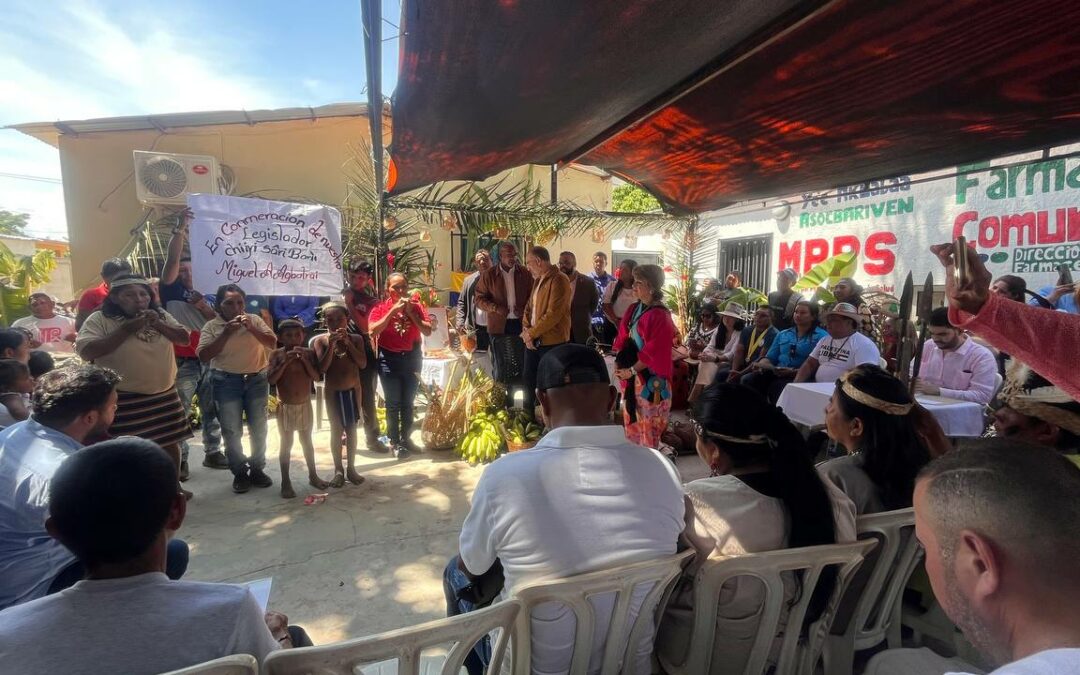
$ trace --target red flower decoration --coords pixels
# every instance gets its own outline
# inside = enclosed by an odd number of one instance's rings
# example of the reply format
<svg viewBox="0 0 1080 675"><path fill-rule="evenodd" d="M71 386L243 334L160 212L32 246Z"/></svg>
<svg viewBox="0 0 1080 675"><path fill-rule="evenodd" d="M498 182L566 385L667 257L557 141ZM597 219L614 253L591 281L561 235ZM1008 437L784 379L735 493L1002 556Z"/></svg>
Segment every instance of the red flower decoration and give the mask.
<svg viewBox="0 0 1080 675"><path fill-rule="evenodd" d="M666 273L670 273L674 271L673 267L669 265L663 267L663 271Z"/></svg>
<svg viewBox="0 0 1080 675"><path fill-rule="evenodd" d="M684 274L679 277L681 281L685 282L688 281L690 275Z"/></svg>
<svg viewBox="0 0 1080 675"><path fill-rule="evenodd" d="M386 255L386 259L389 269L394 269L395 256L393 252L389 251Z"/></svg>

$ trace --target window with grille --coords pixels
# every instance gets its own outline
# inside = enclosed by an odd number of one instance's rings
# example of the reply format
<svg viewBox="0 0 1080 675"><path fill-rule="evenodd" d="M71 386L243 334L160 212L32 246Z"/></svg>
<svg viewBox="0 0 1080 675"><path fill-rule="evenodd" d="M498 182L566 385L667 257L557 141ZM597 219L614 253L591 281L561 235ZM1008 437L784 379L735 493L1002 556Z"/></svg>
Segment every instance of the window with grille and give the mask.
<svg viewBox="0 0 1080 675"><path fill-rule="evenodd" d="M772 235L720 240L718 247L717 279L722 283L727 274L732 271L741 272L744 286L766 292L771 288L774 274L771 265Z"/></svg>

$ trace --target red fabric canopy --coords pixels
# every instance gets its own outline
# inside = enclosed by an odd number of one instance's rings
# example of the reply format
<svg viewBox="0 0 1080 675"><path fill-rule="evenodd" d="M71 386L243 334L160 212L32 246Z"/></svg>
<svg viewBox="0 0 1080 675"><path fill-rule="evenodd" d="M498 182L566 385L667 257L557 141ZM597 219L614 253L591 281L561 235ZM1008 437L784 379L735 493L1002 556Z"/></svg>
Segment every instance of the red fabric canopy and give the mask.
<svg viewBox="0 0 1080 675"><path fill-rule="evenodd" d="M643 185L674 211L699 212L735 202L941 168L1080 139L1080 1L907 0L903 2L758 0L705 3L695 1L457 0L450 2L408 1L403 11L401 71L394 99L394 140L391 153L397 170L395 193L444 179L483 178L519 164L575 161L595 165Z"/></svg>

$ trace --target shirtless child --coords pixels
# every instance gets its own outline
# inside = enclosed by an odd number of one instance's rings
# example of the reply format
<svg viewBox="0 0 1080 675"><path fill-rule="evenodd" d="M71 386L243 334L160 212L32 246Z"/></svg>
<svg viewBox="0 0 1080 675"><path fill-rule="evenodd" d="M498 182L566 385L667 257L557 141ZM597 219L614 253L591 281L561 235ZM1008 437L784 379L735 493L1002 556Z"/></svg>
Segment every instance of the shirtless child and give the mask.
<svg viewBox="0 0 1080 675"><path fill-rule="evenodd" d="M335 465L335 476L329 485L342 488L346 479L357 486L365 480L354 469L354 461L357 447L356 428L360 418L360 389L361 385L359 371L365 367L366 359L363 336L348 332L349 311L342 302L334 301L323 304L322 313L329 332L316 337L313 346L320 370L325 374L325 399L330 421L331 448ZM343 432L346 440L347 470L343 470L340 445Z"/></svg>
<svg viewBox="0 0 1080 675"><path fill-rule="evenodd" d="M279 400L277 418L280 441L281 497L286 498L296 497L289 475L290 457L294 432L298 432L308 468L310 485L319 489L325 489L330 484L317 475L312 440L313 417L310 399L312 383L321 377L316 367L312 350L303 347L305 332L303 324L295 319L287 319L279 322L278 335L283 347L272 352L268 368L268 382L276 387Z"/></svg>

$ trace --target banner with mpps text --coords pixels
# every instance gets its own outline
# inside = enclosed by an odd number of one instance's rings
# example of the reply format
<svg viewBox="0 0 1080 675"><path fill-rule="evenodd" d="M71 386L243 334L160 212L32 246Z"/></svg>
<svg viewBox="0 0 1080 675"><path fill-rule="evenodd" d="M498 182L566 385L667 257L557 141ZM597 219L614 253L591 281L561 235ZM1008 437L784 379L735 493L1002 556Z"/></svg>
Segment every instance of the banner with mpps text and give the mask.
<svg viewBox="0 0 1080 675"><path fill-rule="evenodd" d="M189 240L195 289L212 294L221 284L237 283L247 294L262 295L337 296L343 286L340 212L333 207L210 194L192 194L186 201L193 214L190 226Z"/></svg>

